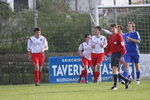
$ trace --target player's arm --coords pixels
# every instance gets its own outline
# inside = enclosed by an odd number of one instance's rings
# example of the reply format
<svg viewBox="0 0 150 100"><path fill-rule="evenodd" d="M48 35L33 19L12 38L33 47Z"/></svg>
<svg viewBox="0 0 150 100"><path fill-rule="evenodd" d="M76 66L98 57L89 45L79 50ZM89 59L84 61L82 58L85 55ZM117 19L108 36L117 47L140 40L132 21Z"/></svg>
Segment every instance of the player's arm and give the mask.
<svg viewBox="0 0 150 100"><path fill-rule="evenodd" d="M120 34L119 33L119 38L121 45L121 55L120 62L123 63L124 63L124 56L126 53L126 51L124 39L122 35Z"/></svg>
<svg viewBox="0 0 150 100"><path fill-rule="evenodd" d="M44 43L43 41L44 49L42 49L42 53L43 52L48 50L48 43L46 38L44 38Z"/></svg>
<svg viewBox="0 0 150 100"><path fill-rule="evenodd" d="M134 39L127 36L126 38L131 41L135 43L140 43L140 40Z"/></svg>
<svg viewBox="0 0 150 100"><path fill-rule="evenodd" d="M111 37L110 35L109 39L106 51L105 50L105 54L107 57L110 53L110 49L111 43L110 45L111 41Z"/></svg>
<svg viewBox="0 0 150 100"><path fill-rule="evenodd" d="M31 38L29 38L27 44L27 49L28 53L27 54L29 60L31 60L31 47L32 43Z"/></svg>
<svg viewBox="0 0 150 100"><path fill-rule="evenodd" d="M111 35L113 33L109 31L110 30L102 29L102 32L107 33L105 34Z"/></svg>
<svg viewBox="0 0 150 100"><path fill-rule="evenodd" d="M104 48L108 45L106 37L104 39Z"/></svg>
<svg viewBox="0 0 150 100"><path fill-rule="evenodd" d="M104 61L108 60L106 59L109 54L110 56L110 46L109 41L107 47L107 48L105 52Z"/></svg>
<svg viewBox="0 0 150 100"><path fill-rule="evenodd" d="M80 44L79 49L78 47L78 52L81 57L83 56L83 44Z"/></svg>
<svg viewBox="0 0 150 100"><path fill-rule="evenodd" d="M127 37L127 39L128 39L133 42L136 43L140 43L141 39L139 33L137 31L134 37L134 38Z"/></svg>
<svg viewBox="0 0 150 100"><path fill-rule="evenodd" d="M108 44L107 45L107 40L104 36L103 41L100 46L102 47L100 48L105 48Z"/></svg>
<svg viewBox="0 0 150 100"><path fill-rule="evenodd" d="M120 34L118 34L118 36L121 48L121 54L123 57L126 53L125 43L122 35Z"/></svg>

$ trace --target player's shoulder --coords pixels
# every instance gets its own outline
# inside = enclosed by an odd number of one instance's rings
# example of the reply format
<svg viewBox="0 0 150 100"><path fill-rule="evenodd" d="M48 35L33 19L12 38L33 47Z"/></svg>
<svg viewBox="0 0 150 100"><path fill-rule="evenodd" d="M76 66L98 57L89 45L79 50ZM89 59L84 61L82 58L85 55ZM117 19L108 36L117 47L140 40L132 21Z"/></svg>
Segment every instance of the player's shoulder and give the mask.
<svg viewBox="0 0 150 100"><path fill-rule="evenodd" d="M45 38L42 34L40 37L41 38Z"/></svg>
<svg viewBox="0 0 150 100"><path fill-rule="evenodd" d="M127 31L126 33L124 33L125 36L129 34Z"/></svg>
<svg viewBox="0 0 150 100"><path fill-rule="evenodd" d="M132 32L135 34L139 34L139 32L137 31Z"/></svg>
<svg viewBox="0 0 150 100"><path fill-rule="evenodd" d="M120 37L124 36L120 33L116 34L116 35Z"/></svg>
<svg viewBox="0 0 150 100"><path fill-rule="evenodd" d="M94 35L90 38L96 38L96 36Z"/></svg>
<svg viewBox="0 0 150 100"><path fill-rule="evenodd" d="M96 36L94 34L91 38L91 40L95 40L96 38Z"/></svg>
<svg viewBox="0 0 150 100"><path fill-rule="evenodd" d="M84 42L80 43L79 47L83 47L84 46Z"/></svg>
<svg viewBox="0 0 150 100"><path fill-rule="evenodd" d="M29 39L33 40L31 39L35 38L35 36L31 36L27 39L31 40Z"/></svg>
<svg viewBox="0 0 150 100"><path fill-rule="evenodd" d="M46 38L46 36L45 38L42 34L40 37L40 39L45 40Z"/></svg>
<svg viewBox="0 0 150 100"><path fill-rule="evenodd" d="M81 42L80 45L82 45L86 42Z"/></svg>
<svg viewBox="0 0 150 100"><path fill-rule="evenodd" d="M125 33L121 33L123 37L125 34Z"/></svg>
<svg viewBox="0 0 150 100"><path fill-rule="evenodd" d="M115 34L110 34L109 37L110 38Z"/></svg>
<svg viewBox="0 0 150 100"><path fill-rule="evenodd" d="M101 38L107 38L105 36L101 35Z"/></svg>

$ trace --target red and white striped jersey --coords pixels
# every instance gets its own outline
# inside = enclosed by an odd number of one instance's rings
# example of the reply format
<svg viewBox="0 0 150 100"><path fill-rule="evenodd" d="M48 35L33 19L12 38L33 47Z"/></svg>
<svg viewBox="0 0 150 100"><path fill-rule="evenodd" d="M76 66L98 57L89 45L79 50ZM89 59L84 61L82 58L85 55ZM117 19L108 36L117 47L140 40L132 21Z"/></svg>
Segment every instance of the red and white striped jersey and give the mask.
<svg viewBox="0 0 150 100"><path fill-rule="evenodd" d="M83 51L82 54L83 52L83 56L89 60L91 60L91 51L92 47L90 43L84 42L80 44L78 50Z"/></svg>
<svg viewBox="0 0 150 100"><path fill-rule="evenodd" d="M45 37L41 35L39 38L37 38L34 36L33 36L28 39L27 50L28 51L30 51L32 53L41 53L43 49L47 48L48 50L48 45L47 41Z"/></svg>
<svg viewBox="0 0 150 100"><path fill-rule="evenodd" d="M95 54L104 53L104 49L107 45L107 41L106 37L101 35L102 36L97 37L94 35L93 37L92 35L91 44L91 45L96 47L92 48L92 53L97 53ZM101 45L104 45L104 48L101 47Z"/></svg>

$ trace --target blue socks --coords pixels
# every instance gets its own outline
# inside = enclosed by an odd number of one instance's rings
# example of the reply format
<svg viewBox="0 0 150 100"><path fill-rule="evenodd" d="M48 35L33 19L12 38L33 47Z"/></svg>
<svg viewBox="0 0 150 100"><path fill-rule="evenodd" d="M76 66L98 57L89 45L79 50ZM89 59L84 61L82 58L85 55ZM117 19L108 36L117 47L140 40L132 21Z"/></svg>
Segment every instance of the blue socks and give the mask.
<svg viewBox="0 0 150 100"><path fill-rule="evenodd" d="M128 79L129 74L130 76L130 71L126 69L124 69L124 74L123 72L124 77Z"/></svg>
<svg viewBox="0 0 150 100"><path fill-rule="evenodd" d="M140 70L139 70L137 71L136 72L136 78L138 82L140 79L140 73L141 75Z"/></svg>

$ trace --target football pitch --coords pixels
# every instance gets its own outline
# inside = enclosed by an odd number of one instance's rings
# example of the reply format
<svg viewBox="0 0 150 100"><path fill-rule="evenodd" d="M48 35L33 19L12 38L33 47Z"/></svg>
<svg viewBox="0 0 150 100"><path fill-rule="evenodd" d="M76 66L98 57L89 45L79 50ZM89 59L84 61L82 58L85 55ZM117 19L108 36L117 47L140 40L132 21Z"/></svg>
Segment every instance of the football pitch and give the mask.
<svg viewBox="0 0 150 100"><path fill-rule="evenodd" d="M150 100L150 81L142 81L140 85L136 85L134 81L133 81L129 88L130 89L124 89L124 85L118 83L118 90L113 91L111 90L110 89L112 85L112 82L104 82L96 84L92 83L85 84L83 83L75 83L57 84L41 84L41 86L35 86L34 84L20 85L0 85L0 100Z"/></svg>

